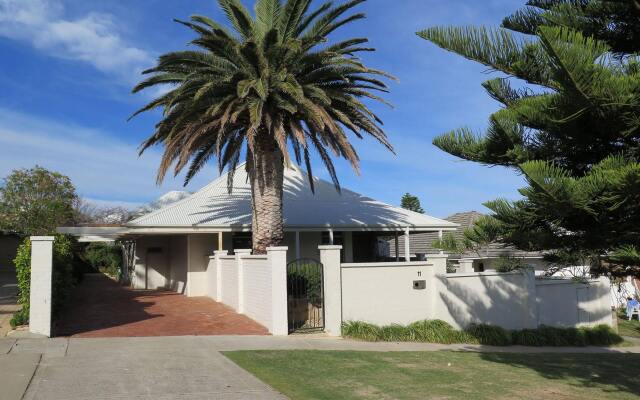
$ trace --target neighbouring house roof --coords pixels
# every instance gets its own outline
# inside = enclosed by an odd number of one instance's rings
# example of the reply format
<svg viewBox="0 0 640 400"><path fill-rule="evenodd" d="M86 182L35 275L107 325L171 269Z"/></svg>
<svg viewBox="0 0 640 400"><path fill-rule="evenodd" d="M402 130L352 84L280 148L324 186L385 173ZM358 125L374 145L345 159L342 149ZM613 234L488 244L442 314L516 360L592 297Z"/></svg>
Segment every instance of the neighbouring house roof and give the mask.
<svg viewBox="0 0 640 400"><path fill-rule="evenodd" d="M471 258L498 258L502 256L509 256L523 258L531 258L542 257L543 254L539 252L529 252L517 250L512 246L505 245L501 243L492 243L477 252L470 251L463 254L451 254L450 259ZM432 243L438 239L438 232L422 232L420 233L412 234L410 238L410 254L423 253L436 253L441 250L433 247ZM462 239L465 230L473 225L483 214L476 211L469 211L467 212L459 212L445 218L445 220L458 224L458 228L454 231L449 233L453 235L456 239ZM404 236L399 236L398 241L401 256L404 248ZM395 240L390 240L390 254L395 257Z"/></svg>
<svg viewBox="0 0 640 400"><path fill-rule="evenodd" d="M318 178L314 177L315 194L311 191L306 172L298 168L285 169L283 207L285 230L301 229L380 230L402 230L407 227L411 229L424 231L438 229L453 230L457 227L455 223L407 210L384 203L343 188L340 194L336 191L333 184ZM251 223L251 191L243 163L236 170L233 180L231 193L227 192L227 173L222 175L197 192L182 200L128 222L125 226L133 230L160 228L219 228L223 230L249 230Z"/></svg>

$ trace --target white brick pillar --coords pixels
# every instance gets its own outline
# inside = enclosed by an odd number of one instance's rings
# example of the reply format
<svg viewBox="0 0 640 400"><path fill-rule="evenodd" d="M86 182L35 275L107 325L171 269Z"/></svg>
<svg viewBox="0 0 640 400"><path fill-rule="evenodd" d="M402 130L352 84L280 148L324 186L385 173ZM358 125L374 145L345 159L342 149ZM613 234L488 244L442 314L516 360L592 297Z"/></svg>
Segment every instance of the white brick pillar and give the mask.
<svg viewBox="0 0 640 400"><path fill-rule="evenodd" d="M228 250L218 250L214 251L216 274L215 300L218 302L222 302L222 274L221 261L220 256L228 256Z"/></svg>
<svg viewBox="0 0 640 400"><path fill-rule="evenodd" d="M52 288L53 252L53 243L55 238L51 236L31 236L31 268L30 291L30 304L29 329L31 333L39 334L51 337Z"/></svg>
<svg viewBox="0 0 640 400"><path fill-rule="evenodd" d="M237 313L244 313L245 294L244 291L244 283L245 275L243 262L242 257L245 255L250 255L252 250L250 249L236 249L234 250L238 272L238 292L238 304Z"/></svg>
<svg viewBox="0 0 640 400"><path fill-rule="evenodd" d="M457 271L455 272L462 273L470 273L474 272L473 261L474 263L473 259L460 259L459 262L459 267Z"/></svg>
<svg viewBox="0 0 640 400"><path fill-rule="evenodd" d="M271 309L272 313L270 330L273 335L288 335L288 316L287 309L288 305L287 298L287 274L286 270L287 264L287 246L281 246L277 247L267 247L268 260L271 268L271 290L272 294L271 301Z"/></svg>
<svg viewBox="0 0 640 400"><path fill-rule="evenodd" d="M325 331L331 336L341 336L342 314L342 299L341 270L340 256L342 248L340 245L322 245L317 247L320 251L320 260L323 266L324 289L324 301Z"/></svg>

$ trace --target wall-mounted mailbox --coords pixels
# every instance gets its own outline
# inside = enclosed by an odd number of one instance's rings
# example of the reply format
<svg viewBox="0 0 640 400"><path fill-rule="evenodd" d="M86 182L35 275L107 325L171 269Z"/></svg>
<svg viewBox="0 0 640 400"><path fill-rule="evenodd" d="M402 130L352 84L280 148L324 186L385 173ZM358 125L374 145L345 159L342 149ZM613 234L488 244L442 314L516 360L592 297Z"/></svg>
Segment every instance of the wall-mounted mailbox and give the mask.
<svg viewBox="0 0 640 400"><path fill-rule="evenodd" d="M426 289L426 280L414 280L413 283L413 289L418 290Z"/></svg>

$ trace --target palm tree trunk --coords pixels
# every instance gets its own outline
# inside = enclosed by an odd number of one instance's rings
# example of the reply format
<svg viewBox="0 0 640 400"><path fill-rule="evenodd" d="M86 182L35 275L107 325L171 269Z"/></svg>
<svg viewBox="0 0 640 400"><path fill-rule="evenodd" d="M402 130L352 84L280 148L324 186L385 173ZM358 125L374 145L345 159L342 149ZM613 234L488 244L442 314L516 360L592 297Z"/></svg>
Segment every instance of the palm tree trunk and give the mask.
<svg viewBox="0 0 640 400"><path fill-rule="evenodd" d="M254 254L266 254L266 248L270 246L277 246L281 244L283 239L283 193L284 163L282 154L272 137L261 132L256 140L255 147L255 153L248 156L247 168L251 186L252 196L252 246Z"/></svg>

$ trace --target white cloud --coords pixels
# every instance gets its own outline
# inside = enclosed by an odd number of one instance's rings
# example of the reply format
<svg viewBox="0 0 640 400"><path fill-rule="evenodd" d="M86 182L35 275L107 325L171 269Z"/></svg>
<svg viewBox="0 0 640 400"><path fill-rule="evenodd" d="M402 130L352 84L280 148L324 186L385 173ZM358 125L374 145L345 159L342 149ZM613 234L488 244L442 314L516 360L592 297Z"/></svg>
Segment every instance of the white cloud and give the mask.
<svg viewBox="0 0 640 400"><path fill-rule="evenodd" d="M63 173L71 178L81 196L92 200L121 205L143 203L154 200L164 193L171 190L182 190L182 176L175 179L168 177L160 188L155 183L155 174L161 155L159 149L152 149L139 158L137 154L137 145L123 142L102 131L35 117L0 108L0 178L9 174L15 168L30 168L37 165ZM215 168L211 167L202 171L189 186L189 190L196 190L218 176Z"/></svg>
<svg viewBox="0 0 640 400"><path fill-rule="evenodd" d="M129 83L142 69L150 66L153 62L153 57L146 51L129 44L122 38L110 15L102 13L90 13L78 19L65 19L63 6L50 0L0 0L0 35L17 40L25 41L52 56L67 59L78 60L89 64L103 72L116 75Z"/></svg>

